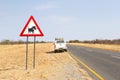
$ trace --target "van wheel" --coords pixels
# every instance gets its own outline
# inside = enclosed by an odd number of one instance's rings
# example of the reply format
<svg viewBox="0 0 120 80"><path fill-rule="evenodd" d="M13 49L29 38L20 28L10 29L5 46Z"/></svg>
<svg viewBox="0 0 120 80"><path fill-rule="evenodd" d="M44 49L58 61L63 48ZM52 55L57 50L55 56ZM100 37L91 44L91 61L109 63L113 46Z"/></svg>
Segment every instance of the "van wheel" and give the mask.
<svg viewBox="0 0 120 80"><path fill-rule="evenodd" d="M57 53L59 51L56 50L53 52Z"/></svg>
<svg viewBox="0 0 120 80"><path fill-rule="evenodd" d="M63 50L66 52L67 52L67 49Z"/></svg>

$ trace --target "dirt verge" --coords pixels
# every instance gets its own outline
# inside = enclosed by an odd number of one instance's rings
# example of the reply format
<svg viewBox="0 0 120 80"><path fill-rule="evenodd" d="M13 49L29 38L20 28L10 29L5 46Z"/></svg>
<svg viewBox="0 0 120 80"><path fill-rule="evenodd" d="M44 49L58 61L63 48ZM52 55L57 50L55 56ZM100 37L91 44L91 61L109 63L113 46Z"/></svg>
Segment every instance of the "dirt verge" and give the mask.
<svg viewBox="0 0 120 80"><path fill-rule="evenodd" d="M46 43L42 44L36 44L36 67L34 70L32 66L33 58L33 44L31 44L29 45L28 64L28 70L25 70L25 48L26 48L25 44L19 45L0 45L0 76L0 80L92 80L92 79L88 74L88 73L81 68L67 52L59 53L54 53L53 50L53 44L49 43Z"/></svg>

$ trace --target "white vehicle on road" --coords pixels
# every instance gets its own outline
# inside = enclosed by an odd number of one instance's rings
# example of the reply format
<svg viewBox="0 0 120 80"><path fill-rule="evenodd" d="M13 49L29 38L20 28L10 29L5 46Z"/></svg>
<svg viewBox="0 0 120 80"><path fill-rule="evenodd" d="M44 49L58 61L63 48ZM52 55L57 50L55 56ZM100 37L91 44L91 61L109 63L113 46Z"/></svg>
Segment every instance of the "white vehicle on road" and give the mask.
<svg viewBox="0 0 120 80"><path fill-rule="evenodd" d="M67 51L67 49L66 42L61 38L55 38L54 47L54 51L56 52L63 51Z"/></svg>

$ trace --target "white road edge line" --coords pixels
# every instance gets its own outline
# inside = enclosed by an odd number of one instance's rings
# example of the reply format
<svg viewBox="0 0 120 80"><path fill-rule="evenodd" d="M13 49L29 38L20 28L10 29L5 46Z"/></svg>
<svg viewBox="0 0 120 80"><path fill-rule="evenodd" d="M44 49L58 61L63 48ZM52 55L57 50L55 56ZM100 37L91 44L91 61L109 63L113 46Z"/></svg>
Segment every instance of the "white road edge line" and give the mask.
<svg viewBox="0 0 120 80"><path fill-rule="evenodd" d="M120 59L120 56L111 56L118 59Z"/></svg>

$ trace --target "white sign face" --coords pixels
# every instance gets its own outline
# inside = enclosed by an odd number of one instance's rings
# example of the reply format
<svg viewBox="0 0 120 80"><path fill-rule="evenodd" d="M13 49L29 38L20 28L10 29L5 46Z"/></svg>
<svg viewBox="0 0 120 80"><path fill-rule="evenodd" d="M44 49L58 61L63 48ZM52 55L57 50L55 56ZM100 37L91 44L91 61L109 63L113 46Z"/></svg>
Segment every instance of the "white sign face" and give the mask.
<svg viewBox="0 0 120 80"><path fill-rule="evenodd" d="M25 26L20 35L21 36L44 36L41 30L35 20L33 16L31 16Z"/></svg>
<svg viewBox="0 0 120 80"><path fill-rule="evenodd" d="M28 28L27 26L23 34L41 34L37 28L34 22L33 21L32 19L28 25Z"/></svg>

